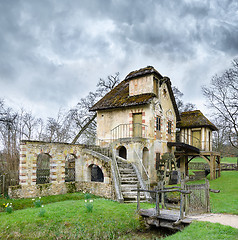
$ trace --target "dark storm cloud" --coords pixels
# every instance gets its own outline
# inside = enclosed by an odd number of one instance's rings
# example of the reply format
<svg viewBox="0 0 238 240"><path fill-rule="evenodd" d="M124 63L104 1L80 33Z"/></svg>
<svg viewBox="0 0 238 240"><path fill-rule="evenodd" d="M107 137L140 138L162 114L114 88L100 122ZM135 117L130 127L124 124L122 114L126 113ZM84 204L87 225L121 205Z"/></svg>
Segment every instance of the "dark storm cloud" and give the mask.
<svg viewBox="0 0 238 240"><path fill-rule="evenodd" d="M99 0L40 0L0 1L0 87L5 89L5 97L13 98L20 94L25 101L41 104L46 106L49 101L56 104L66 105L82 97L89 91L94 89L98 79L118 71L125 75L134 68L150 64L160 66L165 75L171 76L184 83L196 80L196 86L212 73L209 63L213 65L213 71L217 70L215 64L220 57L231 60L238 53L238 8L237 1L201 1L196 0L190 1L164 0L160 1L152 0ZM188 88L184 87L184 91L188 93Z"/></svg>

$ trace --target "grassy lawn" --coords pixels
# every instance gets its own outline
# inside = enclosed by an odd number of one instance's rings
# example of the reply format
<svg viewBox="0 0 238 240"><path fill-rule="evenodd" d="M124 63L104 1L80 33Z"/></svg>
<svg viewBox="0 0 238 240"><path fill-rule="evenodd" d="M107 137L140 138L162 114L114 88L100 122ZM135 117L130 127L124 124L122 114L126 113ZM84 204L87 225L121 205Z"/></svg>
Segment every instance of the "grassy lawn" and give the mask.
<svg viewBox="0 0 238 240"><path fill-rule="evenodd" d="M3 212L0 213L0 239L139 239L160 239L161 233L142 233L139 231L140 227L140 221L135 212L136 204L122 204L109 200L98 198L93 200L93 212L87 212L84 200L69 200L45 205L44 208L29 208L15 211L10 214ZM204 222L195 222L183 231L164 239L198 239L202 236L206 236L206 239L237 239L238 234L238 230L230 227L217 224L212 224ZM142 208L150 208L152 204L142 203ZM42 209L46 210L44 214L40 215Z"/></svg>
<svg viewBox="0 0 238 240"><path fill-rule="evenodd" d="M44 203L45 204L57 202L69 200L77 200L84 199L84 195L82 192L79 192L75 193L70 193L62 195L55 195L42 197L42 200ZM3 205L3 204L7 202L11 202L13 204L14 208L14 210L18 210L28 208L30 208L34 206L33 202L31 198L25 199L13 199L9 200L5 198L0 198L0 212L4 210ZM95 196L91 195L91 198L98 198Z"/></svg>
<svg viewBox="0 0 238 240"><path fill-rule="evenodd" d="M84 200L69 200L45 205L44 208L31 208L15 211L10 214L3 212L0 213L0 219L1 223L0 228L0 239L82 239L115 239L119 236L138 229L140 223L136 214L135 215L136 204L120 204L114 201L98 198L93 200L93 212L87 212ZM152 204L143 203L142 208L150 208ZM42 217L40 213L42 209L46 210Z"/></svg>
<svg viewBox="0 0 238 240"><path fill-rule="evenodd" d="M221 177L212 181L210 181L210 188L220 190L220 193L210 193L211 204L211 208L212 212L217 213L227 213L234 214L238 215L238 171L230 171L228 172L221 172Z"/></svg>
<svg viewBox="0 0 238 240"><path fill-rule="evenodd" d="M212 240L237 240L238 238L238 229L233 228L228 226L224 226L224 225L205 222L194 222L189 226L184 229L184 230L166 238L164 239L169 240L197 240L201 239Z"/></svg>
<svg viewBox="0 0 238 240"><path fill-rule="evenodd" d="M221 163L231 163L236 164L237 162L237 157L224 157L222 158L221 159ZM207 161L205 159L198 157L194 159L190 162L198 162L207 163Z"/></svg>
<svg viewBox="0 0 238 240"><path fill-rule="evenodd" d="M210 199L211 211L214 213L223 213L234 214L238 215L238 171L225 171L221 172L221 177L214 180L210 181L210 187L211 189L220 190L220 193L214 193L210 192ZM205 180L199 180L195 181L191 181L190 184L200 184L205 182ZM208 175L208 179L209 177L211 175Z"/></svg>

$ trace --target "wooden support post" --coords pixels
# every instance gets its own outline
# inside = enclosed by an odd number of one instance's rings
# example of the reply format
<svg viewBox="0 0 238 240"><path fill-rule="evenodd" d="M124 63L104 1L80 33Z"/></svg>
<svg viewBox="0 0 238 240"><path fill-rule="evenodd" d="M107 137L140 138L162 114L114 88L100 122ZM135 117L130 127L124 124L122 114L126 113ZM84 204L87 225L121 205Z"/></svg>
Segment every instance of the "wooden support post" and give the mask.
<svg viewBox="0 0 238 240"><path fill-rule="evenodd" d="M218 177L222 176L221 175L221 157L220 156L216 157L218 158Z"/></svg>
<svg viewBox="0 0 238 240"><path fill-rule="evenodd" d="M157 186L156 197L156 204L155 208L156 212L156 216L158 216L160 214L159 203L159 193L158 192L159 188Z"/></svg>
<svg viewBox="0 0 238 240"><path fill-rule="evenodd" d="M184 219L184 194L181 193L180 196L181 200L180 198L180 215L179 219ZM181 190L185 190L185 180L182 180L181 183Z"/></svg>
<svg viewBox="0 0 238 240"><path fill-rule="evenodd" d="M183 178L184 177L186 172L185 165L185 156L182 156L180 159L180 165L181 179L181 183Z"/></svg>
<svg viewBox="0 0 238 240"><path fill-rule="evenodd" d="M208 179L205 179L205 193L206 207L207 212L210 212L210 187Z"/></svg>
<svg viewBox="0 0 238 240"><path fill-rule="evenodd" d="M185 209L185 215L186 217L189 213L189 202L190 194L186 194L184 197L184 201L185 201L184 205ZM188 190L185 184L185 190L187 191Z"/></svg>
<svg viewBox="0 0 238 240"><path fill-rule="evenodd" d="M216 178L216 169L215 162L215 158L212 154L210 157L210 179L213 180Z"/></svg>
<svg viewBox="0 0 238 240"><path fill-rule="evenodd" d="M140 190L139 192L140 188L139 190L140 186L138 181L137 186L137 212L141 211L140 210Z"/></svg>
<svg viewBox="0 0 238 240"><path fill-rule="evenodd" d="M163 191L161 194L161 201L162 209L166 208L165 207L165 194ZM161 184L161 188L159 189L164 190L164 183L166 182L162 181Z"/></svg>

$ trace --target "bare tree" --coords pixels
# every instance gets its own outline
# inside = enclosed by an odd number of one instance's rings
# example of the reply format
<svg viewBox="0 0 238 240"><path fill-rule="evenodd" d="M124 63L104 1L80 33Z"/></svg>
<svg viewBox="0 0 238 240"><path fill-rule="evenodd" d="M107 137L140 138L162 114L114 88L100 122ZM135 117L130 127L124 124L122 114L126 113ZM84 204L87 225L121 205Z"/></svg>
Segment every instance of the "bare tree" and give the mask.
<svg viewBox="0 0 238 240"><path fill-rule="evenodd" d="M177 87L173 86L172 88L174 95L177 106L180 113L182 112L191 111L195 109L195 104L189 103L184 103L182 99L183 95L184 95Z"/></svg>
<svg viewBox="0 0 238 240"><path fill-rule="evenodd" d="M102 97L108 92L114 88L120 81L119 77L119 73L115 73L115 75L109 75L106 80L100 78L100 79L97 85L97 88L96 92L91 92L84 98L82 98L74 109L71 109L69 113L74 121L75 125L78 130L78 132L75 136L72 142L74 145L78 140L80 136L83 141L84 142L88 143L92 143L95 141L96 133L96 125L95 118L96 120L96 115L94 112L90 112L89 109Z"/></svg>
<svg viewBox="0 0 238 240"><path fill-rule="evenodd" d="M234 59L232 63L232 68L225 70L221 76L215 75L212 79L210 85L202 88L203 93L206 98L208 102L208 107L213 110L213 114L219 121L222 128L226 133L229 140L233 147L238 148L238 59Z"/></svg>

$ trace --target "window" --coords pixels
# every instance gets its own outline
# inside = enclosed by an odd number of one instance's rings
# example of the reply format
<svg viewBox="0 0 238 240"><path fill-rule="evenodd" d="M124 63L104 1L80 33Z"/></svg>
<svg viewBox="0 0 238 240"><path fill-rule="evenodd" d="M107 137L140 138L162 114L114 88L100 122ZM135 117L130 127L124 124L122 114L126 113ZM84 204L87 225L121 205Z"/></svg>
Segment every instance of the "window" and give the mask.
<svg viewBox="0 0 238 240"><path fill-rule="evenodd" d="M170 121L168 121L168 134L171 134L172 132L172 122Z"/></svg>
<svg viewBox="0 0 238 240"><path fill-rule="evenodd" d="M161 118L157 116L156 119L156 129L157 131L161 131Z"/></svg>

